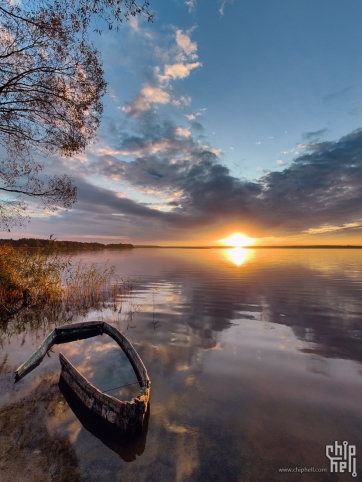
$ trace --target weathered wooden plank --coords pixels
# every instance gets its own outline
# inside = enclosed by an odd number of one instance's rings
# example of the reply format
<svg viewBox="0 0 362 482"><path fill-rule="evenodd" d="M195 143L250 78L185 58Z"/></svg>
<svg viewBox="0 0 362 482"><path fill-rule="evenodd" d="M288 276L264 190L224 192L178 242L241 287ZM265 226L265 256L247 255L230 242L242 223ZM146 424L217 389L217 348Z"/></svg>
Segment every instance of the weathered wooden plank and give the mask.
<svg viewBox="0 0 362 482"><path fill-rule="evenodd" d="M56 342L57 335L54 329L45 339L33 355L15 371L15 382L18 381L35 368L40 364L46 354L50 349Z"/></svg>
<svg viewBox="0 0 362 482"><path fill-rule="evenodd" d="M150 380L146 368L137 352L127 338L116 329L105 322L88 322L62 326L55 328L42 343L38 349L15 373L15 381L19 380L33 369L40 364L48 350L55 344L59 344L74 340L100 335L106 333L117 342L128 358L133 367L140 384L140 395L129 401L121 401L97 389L82 375L78 371L63 354L59 355L62 370L61 377L79 401L92 412L114 426L118 427L121 431L133 432L142 427L149 400L150 390Z"/></svg>

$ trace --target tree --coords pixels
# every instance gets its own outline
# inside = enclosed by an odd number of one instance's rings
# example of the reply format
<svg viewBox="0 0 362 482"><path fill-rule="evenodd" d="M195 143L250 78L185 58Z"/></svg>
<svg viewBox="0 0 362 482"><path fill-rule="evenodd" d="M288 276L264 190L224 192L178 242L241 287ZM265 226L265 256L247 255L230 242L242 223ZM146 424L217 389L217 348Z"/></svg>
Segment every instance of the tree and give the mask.
<svg viewBox="0 0 362 482"><path fill-rule="evenodd" d="M55 210L60 207L69 208L76 200L76 189L71 178L67 174L46 179L42 174L43 166L33 160L33 154L55 154L71 156L82 151L94 139L102 112L101 99L107 89L100 56L88 38L88 30L92 20L105 22L109 29L118 28L120 23L131 16L142 14L149 20L154 19L147 2L142 6L131 0L64 0L60 3L56 0L36 0L17 3L10 0L0 0L0 143L8 154L0 162L0 191L19 197L5 198L0 202L0 225L9 231L14 224L22 224L27 207L24 196L40 200L47 209ZM95 24L95 30L101 33L100 27Z"/></svg>

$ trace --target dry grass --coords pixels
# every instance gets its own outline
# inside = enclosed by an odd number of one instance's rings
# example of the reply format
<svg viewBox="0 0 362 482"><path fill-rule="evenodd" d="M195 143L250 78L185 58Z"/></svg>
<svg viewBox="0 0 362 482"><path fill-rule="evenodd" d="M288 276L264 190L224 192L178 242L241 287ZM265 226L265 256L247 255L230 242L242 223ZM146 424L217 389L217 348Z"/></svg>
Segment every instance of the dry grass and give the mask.
<svg viewBox="0 0 362 482"><path fill-rule="evenodd" d="M94 263L86 263L81 260L76 264L70 264L63 272L63 278L61 290L61 298L63 303L71 305L76 305L80 306L85 305L95 305L109 301L117 301L121 295L131 294L137 282L136 280L127 280L117 275L115 266L110 266L106 265L101 267Z"/></svg>
<svg viewBox="0 0 362 482"><path fill-rule="evenodd" d="M70 265L70 259L58 252L50 254L41 250L31 251L26 248L15 248L5 245L0 245L0 301L3 303L11 303L22 297L24 289L29 289L36 300L50 302L58 299L61 294L62 287L61 282L62 278L62 274Z"/></svg>
<svg viewBox="0 0 362 482"><path fill-rule="evenodd" d="M129 293L133 288L133 283L125 280L116 274L115 266L105 266L101 267L80 261L74 265L68 253L57 250L30 250L26 248L15 248L5 245L0 245L0 304L5 308L22 299L24 289L30 290L33 305L39 304L56 305L61 304L65 307L82 309L98 307L108 301L116 301L121 295Z"/></svg>
<svg viewBox="0 0 362 482"><path fill-rule="evenodd" d="M63 303L80 306L85 305L94 305L112 299L114 300L120 292L120 288L124 280L116 275L114 266L101 268L94 264L90 264L80 261L75 265L71 265L63 271L63 278L61 290L61 298Z"/></svg>

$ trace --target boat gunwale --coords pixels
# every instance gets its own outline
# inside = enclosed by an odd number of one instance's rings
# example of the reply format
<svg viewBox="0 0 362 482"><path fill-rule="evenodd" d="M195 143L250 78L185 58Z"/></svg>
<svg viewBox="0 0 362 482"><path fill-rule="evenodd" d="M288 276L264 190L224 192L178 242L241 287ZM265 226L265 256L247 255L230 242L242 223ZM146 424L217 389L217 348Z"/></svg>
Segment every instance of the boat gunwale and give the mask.
<svg viewBox="0 0 362 482"><path fill-rule="evenodd" d="M99 409L105 419L110 417L113 424L115 418L129 418L142 416L141 425L148 403L151 383L146 368L137 352L129 340L114 327L105 322L92 321L56 327L46 338L30 358L15 371L15 383L39 365L50 348L56 344L61 344L80 339L84 339L106 333L117 343L126 355L132 366L141 388L141 394L129 401L123 401L103 392L89 382L70 362L61 352L59 356L62 369L61 376L80 399L90 408L97 405L96 401L104 406ZM121 420L123 426L128 424ZM111 416L107 411L109 407Z"/></svg>

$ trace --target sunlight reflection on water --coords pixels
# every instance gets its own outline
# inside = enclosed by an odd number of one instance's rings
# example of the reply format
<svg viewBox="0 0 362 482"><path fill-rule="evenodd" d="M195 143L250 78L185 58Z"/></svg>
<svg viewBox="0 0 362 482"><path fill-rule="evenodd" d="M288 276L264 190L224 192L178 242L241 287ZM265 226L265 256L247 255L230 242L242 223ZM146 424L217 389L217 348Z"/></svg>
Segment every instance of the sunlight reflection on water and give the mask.
<svg viewBox="0 0 362 482"><path fill-rule="evenodd" d="M227 256L235 265L239 266L244 263L250 253L251 252L247 250L240 247L234 247L236 248L228 249L226 250Z"/></svg>

